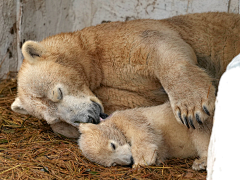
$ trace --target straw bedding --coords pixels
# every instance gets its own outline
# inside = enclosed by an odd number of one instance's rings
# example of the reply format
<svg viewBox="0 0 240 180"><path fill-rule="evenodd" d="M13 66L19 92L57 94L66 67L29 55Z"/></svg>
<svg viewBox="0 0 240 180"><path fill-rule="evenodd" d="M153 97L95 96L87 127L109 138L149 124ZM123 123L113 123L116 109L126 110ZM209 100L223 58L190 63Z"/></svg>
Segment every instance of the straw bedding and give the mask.
<svg viewBox="0 0 240 180"><path fill-rule="evenodd" d="M186 159L178 159L176 158L167 160L162 166L154 166L142 167L136 170L132 170L131 168L118 166L114 167L106 168L97 164L92 163L82 155L75 140L70 139L54 134L51 129L45 121L28 115L21 115L11 111L10 106L16 95L16 81L12 80L5 80L0 83L0 179L47 179L54 179L59 180L64 179L172 179L206 179L206 171L197 172L191 169L194 158Z"/></svg>

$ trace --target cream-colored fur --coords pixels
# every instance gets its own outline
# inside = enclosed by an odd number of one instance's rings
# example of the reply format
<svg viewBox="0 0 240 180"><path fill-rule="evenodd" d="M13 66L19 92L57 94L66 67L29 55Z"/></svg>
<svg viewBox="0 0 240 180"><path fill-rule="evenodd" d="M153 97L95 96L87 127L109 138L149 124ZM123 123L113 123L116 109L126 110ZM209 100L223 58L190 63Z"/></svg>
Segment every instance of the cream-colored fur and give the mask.
<svg viewBox="0 0 240 180"><path fill-rule="evenodd" d="M176 121L169 102L165 103L165 104L158 106L146 108L140 108L114 112L113 115L97 125L93 124L80 124L79 129L81 133L79 140L79 146L85 156L90 160L105 166L109 166L117 164L123 165L127 165L131 164L131 159L133 156L134 163L134 167L138 165L149 165L158 164L167 158L174 157L184 158L198 155L200 158L195 160L192 168L196 170L205 169L206 167L208 146L211 132L212 122L212 118L208 118L210 119L202 125L198 125L195 130L187 129Z"/></svg>
<svg viewBox="0 0 240 180"><path fill-rule="evenodd" d="M22 48L24 60L18 75L18 96L12 106L13 110L20 113L27 113L44 119L50 124L64 125L63 121L71 125L68 131L75 131L80 122L99 122L99 114L103 112L110 113L114 111L138 107L159 105L169 100L177 121L191 127L203 122L214 112L215 94L219 79L233 57L240 53L240 15L224 13L201 13L174 17L162 20L136 20L125 22L117 22L107 23L70 33L64 33L49 37L40 42L26 41ZM74 136L65 133L69 138Z"/></svg>

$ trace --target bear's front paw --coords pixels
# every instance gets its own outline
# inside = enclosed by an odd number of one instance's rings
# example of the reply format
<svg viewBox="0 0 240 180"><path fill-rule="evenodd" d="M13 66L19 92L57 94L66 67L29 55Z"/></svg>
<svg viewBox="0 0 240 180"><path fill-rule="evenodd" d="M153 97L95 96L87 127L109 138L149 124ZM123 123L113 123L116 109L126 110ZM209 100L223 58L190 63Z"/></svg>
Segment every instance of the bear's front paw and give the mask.
<svg viewBox="0 0 240 180"><path fill-rule="evenodd" d="M195 129L197 125L197 124L202 125L209 117L209 116L213 115L215 104L215 90L214 86L211 84L207 87L197 87L187 90L183 92L178 91L175 93L170 93L169 96L170 102L175 116L177 120L185 125L189 128L191 127L191 128Z"/></svg>
<svg viewBox="0 0 240 180"><path fill-rule="evenodd" d="M192 167L193 170L205 170L207 165L207 159L205 156L204 158L196 159L193 164Z"/></svg>

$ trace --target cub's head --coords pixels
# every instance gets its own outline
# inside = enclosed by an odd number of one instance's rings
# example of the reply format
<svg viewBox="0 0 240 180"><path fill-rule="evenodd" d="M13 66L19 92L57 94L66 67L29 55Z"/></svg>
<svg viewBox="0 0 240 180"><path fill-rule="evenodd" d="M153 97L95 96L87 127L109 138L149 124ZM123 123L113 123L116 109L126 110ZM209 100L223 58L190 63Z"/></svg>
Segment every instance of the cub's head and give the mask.
<svg viewBox="0 0 240 180"><path fill-rule="evenodd" d="M105 123L100 123L99 125L91 124L80 124L79 129L81 134L78 143L83 155L91 161L102 165L107 167L117 165L131 165L133 164L133 160L130 146L127 142L125 136L118 130L112 127L110 127L103 124Z"/></svg>
<svg viewBox="0 0 240 180"><path fill-rule="evenodd" d="M78 128L80 122L89 123L99 123L100 119L100 115L103 111L102 103L91 91L98 82L98 78L96 74L98 71L96 64L91 63L91 59L80 50L80 47L75 47L70 44L64 36L61 37L54 37L47 41L38 42L30 41L25 42L22 48L22 52L24 57L24 61L18 74L18 95L11 107L13 111L24 114L30 114L46 120L49 124L53 124L61 120L62 120Z"/></svg>

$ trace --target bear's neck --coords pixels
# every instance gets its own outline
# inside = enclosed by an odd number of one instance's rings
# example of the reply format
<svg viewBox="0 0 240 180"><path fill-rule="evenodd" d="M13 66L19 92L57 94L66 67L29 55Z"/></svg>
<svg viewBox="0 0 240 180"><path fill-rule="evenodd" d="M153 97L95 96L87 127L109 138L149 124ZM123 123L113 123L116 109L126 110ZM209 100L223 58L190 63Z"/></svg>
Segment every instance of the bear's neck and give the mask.
<svg viewBox="0 0 240 180"><path fill-rule="evenodd" d="M98 57L93 55L91 52L94 47L90 46L86 36L82 36L81 31L70 33L63 33L46 39L41 43L43 43L51 49L51 51L58 55L57 63L73 68L81 78L84 74L86 78L85 80L89 87L92 91L99 87L101 83L102 79L102 75Z"/></svg>

